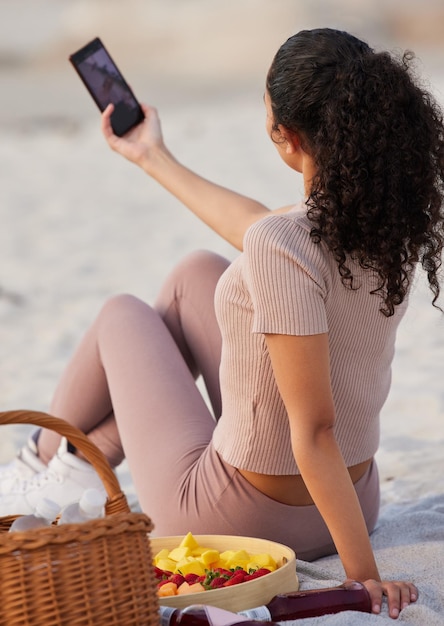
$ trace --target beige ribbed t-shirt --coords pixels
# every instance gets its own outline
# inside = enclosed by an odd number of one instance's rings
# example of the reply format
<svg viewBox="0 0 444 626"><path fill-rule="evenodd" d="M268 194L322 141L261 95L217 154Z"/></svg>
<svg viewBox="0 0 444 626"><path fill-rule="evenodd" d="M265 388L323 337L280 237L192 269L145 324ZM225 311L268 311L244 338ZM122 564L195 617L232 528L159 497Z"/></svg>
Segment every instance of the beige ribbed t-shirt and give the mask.
<svg viewBox="0 0 444 626"><path fill-rule="evenodd" d="M249 227L244 239L244 251L230 266L219 280L215 298L216 312L223 339L220 373L222 396L222 415L216 427L213 438L215 448L225 461L234 466L251 471L279 475L300 473L291 449L288 417L275 382L263 333L308 335L328 332L331 364L331 381L336 414L335 434L347 467L374 456L379 443L379 414L389 392L396 331L407 304L396 307L395 315L387 318L379 311L382 302L378 296L368 293L376 286L374 274L350 263L358 289L351 290L342 284L336 262L324 244L315 244L310 237L311 224L302 208L296 207L286 214L268 216Z"/></svg>

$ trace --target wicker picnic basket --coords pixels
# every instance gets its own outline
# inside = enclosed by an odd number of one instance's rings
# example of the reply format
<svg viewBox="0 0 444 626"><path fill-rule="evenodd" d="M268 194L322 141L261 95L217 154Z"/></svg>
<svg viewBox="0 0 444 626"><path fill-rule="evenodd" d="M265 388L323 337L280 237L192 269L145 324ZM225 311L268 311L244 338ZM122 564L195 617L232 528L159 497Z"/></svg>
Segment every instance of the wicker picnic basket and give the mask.
<svg viewBox="0 0 444 626"><path fill-rule="evenodd" d="M67 438L92 464L103 482L108 497L105 507L105 517L80 524L54 525L47 528L23 532L9 533L9 526L17 516L0 518L0 626L159 626L158 606L149 533L154 528L146 514L131 512L117 479L104 456L84 434L64 421L41 412L27 411L0 412L0 425L13 424L32 424L52 430Z"/></svg>

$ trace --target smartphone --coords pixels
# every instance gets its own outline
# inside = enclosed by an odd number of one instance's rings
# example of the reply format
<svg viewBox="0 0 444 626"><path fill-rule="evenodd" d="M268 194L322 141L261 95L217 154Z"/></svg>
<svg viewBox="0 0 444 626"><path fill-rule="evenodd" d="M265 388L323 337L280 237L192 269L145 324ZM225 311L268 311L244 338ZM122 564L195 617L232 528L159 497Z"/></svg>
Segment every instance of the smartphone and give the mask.
<svg viewBox="0 0 444 626"><path fill-rule="evenodd" d="M69 60L77 72L100 110L103 111L110 103L114 103L114 110L111 116L111 123L114 133L121 137L144 119L144 114L138 101L108 52L99 38L95 38L79 50L69 56Z"/></svg>

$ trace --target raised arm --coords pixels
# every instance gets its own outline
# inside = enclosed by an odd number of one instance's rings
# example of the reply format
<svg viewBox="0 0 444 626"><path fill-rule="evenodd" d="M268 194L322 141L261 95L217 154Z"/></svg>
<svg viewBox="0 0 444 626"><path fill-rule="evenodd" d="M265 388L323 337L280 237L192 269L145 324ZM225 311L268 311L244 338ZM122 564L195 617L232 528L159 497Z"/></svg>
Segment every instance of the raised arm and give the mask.
<svg viewBox="0 0 444 626"><path fill-rule="evenodd" d="M342 562L347 578L363 582L371 594L374 613L380 612L383 594L388 596L390 617L397 618L400 610L416 599L417 591L412 583L381 581L369 539L366 526L354 487L335 438L333 430L335 414L330 382L328 334L306 336L266 335L266 340L277 384L289 416L293 452L303 479L310 494L328 527Z"/></svg>
<svg viewBox="0 0 444 626"><path fill-rule="evenodd" d="M164 144L159 117L155 108L143 105L145 120L123 137L116 136L111 127L110 118L114 105L109 105L102 115L102 131L109 145L112 149L140 167L150 176L170 192L211 228L235 247L241 250L243 237L248 227L255 221L268 214L269 210L261 203L206 180L185 167L175 159ZM286 211L290 207L284 207L280 212Z"/></svg>

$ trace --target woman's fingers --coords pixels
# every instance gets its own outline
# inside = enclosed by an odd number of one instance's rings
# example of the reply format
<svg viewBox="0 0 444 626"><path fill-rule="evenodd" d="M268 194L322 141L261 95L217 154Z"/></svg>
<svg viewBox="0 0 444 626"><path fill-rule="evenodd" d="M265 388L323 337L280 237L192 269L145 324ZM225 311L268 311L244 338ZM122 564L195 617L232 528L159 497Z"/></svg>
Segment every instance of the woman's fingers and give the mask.
<svg viewBox="0 0 444 626"><path fill-rule="evenodd" d="M411 583L402 581L383 581L369 580L364 583L370 595L372 604L372 609L373 613L380 613L381 609L383 596L387 597L388 608L389 616L394 619L398 618L401 610L407 607L411 602L415 602L418 596L418 591L415 585Z"/></svg>
<svg viewBox="0 0 444 626"><path fill-rule="evenodd" d="M111 116L114 109L114 104L109 104L105 109L102 114L101 119L101 128L102 132L107 139L114 134L111 124Z"/></svg>

